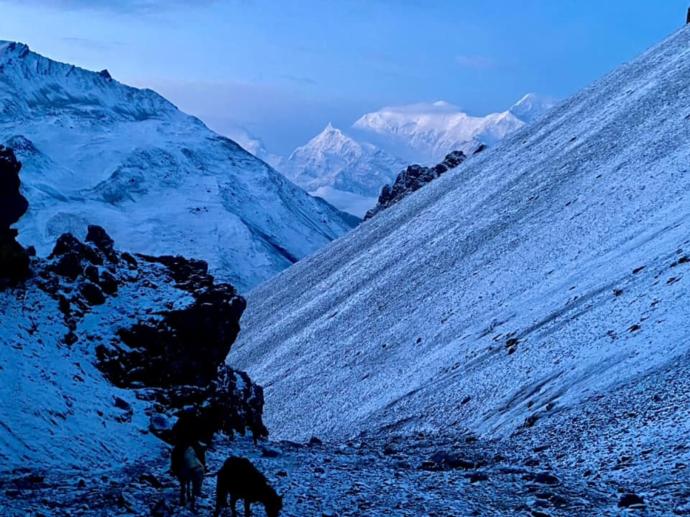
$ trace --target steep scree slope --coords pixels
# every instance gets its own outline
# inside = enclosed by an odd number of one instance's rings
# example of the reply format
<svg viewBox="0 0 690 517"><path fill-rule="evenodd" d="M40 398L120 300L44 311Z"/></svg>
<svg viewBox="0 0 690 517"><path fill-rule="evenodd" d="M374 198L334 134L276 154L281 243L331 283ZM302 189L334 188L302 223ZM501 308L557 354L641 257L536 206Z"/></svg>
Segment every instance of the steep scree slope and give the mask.
<svg viewBox="0 0 690 517"><path fill-rule="evenodd" d="M267 389L268 424L279 436L296 439L312 434L338 438L383 428L397 431L468 429L485 437L525 436L527 440L550 436L558 447L576 444L559 461L592 461L599 467L645 454L644 469L672 464L688 456L686 438L690 423L684 409L690 401L682 370L690 352L690 136L690 29L684 29L561 104L536 123L403 200L336 242L251 292L241 334L230 363L246 369Z"/></svg>

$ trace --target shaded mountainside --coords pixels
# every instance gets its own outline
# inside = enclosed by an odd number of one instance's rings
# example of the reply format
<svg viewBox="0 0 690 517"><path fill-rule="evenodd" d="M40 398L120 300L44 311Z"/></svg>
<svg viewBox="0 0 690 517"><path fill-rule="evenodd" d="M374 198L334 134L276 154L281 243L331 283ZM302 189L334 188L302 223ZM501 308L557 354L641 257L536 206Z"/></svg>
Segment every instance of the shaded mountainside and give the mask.
<svg viewBox="0 0 690 517"><path fill-rule="evenodd" d="M616 479L645 486L671 486L690 462L687 434L690 422L684 409L690 402L685 380L690 338L690 268L690 31L687 27L553 109L535 123L359 226L355 231L253 291L230 364L247 370L266 388L267 422L282 438L301 439L311 432L334 439L383 430L409 433L470 430L483 439L514 440L546 452L548 463L601 479Z"/></svg>
<svg viewBox="0 0 690 517"><path fill-rule="evenodd" d="M0 374L0 457L5 473L14 469L56 468L60 470L113 467L160 453L164 448L162 440L171 440L172 424L180 413L193 411L198 421L198 433L210 439L219 430L229 435L249 429L261 436L267 432L262 422L263 392L245 374L227 367L223 362L239 331L239 320L246 303L230 284L216 283L204 262L170 256L154 257L118 252L113 241L101 227L89 226L85 243L67 233L59 237L48 259L32 258L27 277L8 279L8 261L16 257L0 254ZM5 184L8 177L18 179L19 166L10 150L0 150L0 182ZM12 190L3 192L3 198L19 197L17 180ZM15 222L21 209L8 220Z"/></svg>
<svg viewBox="0 0 690 517"><path fill-rule="evenodd" d="M68 232L83 238L87 224L104 225L122 247L139 253L196 255L208 261L212 272L243 291L270 277L349 230L357 222L319 199L313 198L231 140L212 132L200 120L185 114L154 91L131 88L112 79L108 73L96 73L51 60L31 52L25 44L0 42L0 142L13 148L24 165L23 190L31 208L19 225L24 243L35 245L40 256L48 253L58 235Z"/></svg>

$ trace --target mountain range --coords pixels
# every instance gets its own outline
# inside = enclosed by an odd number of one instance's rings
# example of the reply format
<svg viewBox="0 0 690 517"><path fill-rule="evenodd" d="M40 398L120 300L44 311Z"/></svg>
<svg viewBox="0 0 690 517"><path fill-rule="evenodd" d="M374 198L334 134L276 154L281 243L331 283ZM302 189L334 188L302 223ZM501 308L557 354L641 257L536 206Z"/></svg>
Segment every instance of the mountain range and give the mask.
<svg viewBox="0 0 690 517"><path fill-rule="evenodd" d="M233 141L208 129L201 121L178 110L173 104L151 90L131 88L113 79L107 71L93 72L42 57L22 44L4 42L0 44L0 142L14 149L23 164L23 188L32 208L20 223L21 237L45 255L58 235L66 231L83 236L88 224L102 224L123 246L133 251L151 254L173 253L206 258L217 277L230 281L244 292L351 229L356 219L309 195Z"/></svg>
<svg viewBox="0 0 690 517"><path fill-rule="evenodd" d="M285 161L279 162L278 169L294 182L315 196L321 197L341 210L361 217L376 204L376 200L383 186L394 182L398 174L409 164L433 165L441 161L447 154L459 150L470 156L480 145L494 146L508 135L537 119L555 104L552 99L529 93L507 111L483 116L471 116L445 101L384 108L364 115L355 122L347 134L329 124L321 133L293 152Z"/></svg>

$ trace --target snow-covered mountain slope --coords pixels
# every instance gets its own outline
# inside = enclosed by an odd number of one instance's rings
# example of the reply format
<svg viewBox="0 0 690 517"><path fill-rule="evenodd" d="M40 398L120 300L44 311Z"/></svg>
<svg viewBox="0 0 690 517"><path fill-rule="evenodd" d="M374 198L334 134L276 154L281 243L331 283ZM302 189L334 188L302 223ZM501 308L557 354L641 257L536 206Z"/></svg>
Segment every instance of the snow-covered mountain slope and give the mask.
<svg viewBox="0 0 690 517"><path fill-rule="evenodd" d="M50 60L32 52L23 44L0 43L0 142L14 148L24 164L23 174L24 190L32 208L20 224L22 239L46 253L58 234L69 231L82 236L88 223L105 225L123 247L148 254L177 253L206 259L215 273L244 290L268 278L349 230L354 221L322 201L311 197L229 139L215 134L196 118L186 115L153 91L130 88L112 79L107 72L95 73Z"/></svg>
<svg viewBox="0 0 690 517"><path fill-rule="evenodd" d="M397 174L405 165L403 161L366 142L358 142L329 123L323 131L303 146L296 149L284 164L281 171L292 181L314 195L319 196L340 209L361 217L374 205L382 185L394 180Z"/></svg>
<svg viewBox="0 0 690 517"><path fill-rule="evenodd" d="M418 163L429 166L439 162L449 153L457 150L469 155L479 144L494 145L510 134L535 120L555 104L552 100L529 93L507 111L483 116L472 116L463 112L453 105L444 101L383 108L375 112L367 113L354 123L353 127L373 143L390 152L405 159L410 163Z"/></svg>
<svg viewBox="0 0 690 517"><path fill-rule="evenodd" d="M298 439L313 433L329 438L348 437L364 431L471 431L482 437L516 437L572 470L640 481L674 476L674 465L689 460L687 367L690 350L690 95L690 29L685 27L629 64L624 65L547 113L543 118L364 223L354 231L252 291L243 320L243 332L230 358L231 364L246 368L267 390L268 425L280 436Z"/></svg>

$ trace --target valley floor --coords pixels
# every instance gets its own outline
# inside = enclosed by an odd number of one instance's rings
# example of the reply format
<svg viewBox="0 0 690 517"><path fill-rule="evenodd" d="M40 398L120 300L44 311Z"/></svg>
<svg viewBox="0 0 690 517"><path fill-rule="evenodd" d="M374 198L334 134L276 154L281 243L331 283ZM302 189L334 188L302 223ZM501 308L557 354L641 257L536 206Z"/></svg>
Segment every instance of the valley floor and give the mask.
<svg viewBox="0 0 690 517"><path fill-rule="evenodd" d="M549 449L518 444L483 443L470 436L451 438L433 438L419 434L414 436L365 438L341 444L266 442L256 449L248 438L218 441L207 455L208 470L215 473L229 454L250 457L284 496L285 508L281 515L299 517L406 515L412 516L519 515L533 516L580 515L623 515L627 512L644 515L690 514L690 506L683 506L682 495L689 485L688 475L678 476L675 482L655 487L646 486L644 480L623 486L610 475L556 467L550 458ZM155 516L190 516L195 514L178 506L178 486L168 473L168 456L164 455L149 462L106 472L72 473L18 471L0 473L0 507L4 516L150 515ZM214 507L215 477L205 479L203 498L199 502L198 515L211 515ZM644 494L647 507L638 511L618 508L623 494L634 490ZM263 516L263 507L254 505L254 515ZM453 469L441 460L446 455Z"/></svg>

